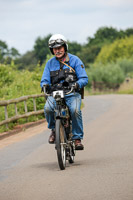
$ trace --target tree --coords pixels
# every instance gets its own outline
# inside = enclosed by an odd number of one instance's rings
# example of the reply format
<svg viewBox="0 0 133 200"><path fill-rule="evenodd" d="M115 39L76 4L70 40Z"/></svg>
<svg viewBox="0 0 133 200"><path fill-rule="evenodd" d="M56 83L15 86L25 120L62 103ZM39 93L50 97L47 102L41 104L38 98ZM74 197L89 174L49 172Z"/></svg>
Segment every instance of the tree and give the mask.
<svg viewBox="0 0 133 200"><path fill-rule="evenodd" d="M96 59L96 62L99 63L103 63L105 64L111 62L115 62L119 59L122 58L120 59L127 58L131 58L133 55L133 35L129 36L131 37L127 37L120 39L115 40L112 44L103 46L101 50Z"/></svg>
<svg viewBox="0 0 133 200"><path fill-rule="evenodd" d="M112 43L115 39L119 37L119 33L115 28L109 27L102 27L98 29L94 35L94 37L89 37L87 38L88 42L82 49L81 53L81 57L84 61L86 65L88 65L87 62L89 63L93 63L95 60L102 47L106 44L106 45ZM84 60L83 58L84 56Z"/></svg>
<svg viewBox="0 0 133 200"><path fill-rule="evenodd" d="M133 28L129 28L125 30L125 35L128 36L133 35Z"/></svg>
<svg viewBox="0 0 133 200"><path fill-rule="evenodd" d="M98 40L104 42L104 40L108 40L112 42L113 41L117 38L119 34L117 30L115 28L109 27L101 27L101 29L100 27L94 35L96 39L100 39Z"/></svg>
<svg viewBox="0 0 133 200"><path fill-rule="evenodd" d="M3 41L0 40L0 62L3 62L4 61L4 57L7 53L8 52L8 48L7 44Z"/></svg>
<svg viewBox="0 0 133 200"><path fill-rule="evenodd" d="M3 63L10 64L12 61L13 60L17 58L17 57L21 55L19 53L18 50L13 47L10 49L8 49L8 44L7 46L6 42L0 40L0 62Z"/></svg>
<svg viewBox="0 0 133 200"><path fill-rule="evenodd" d="M50 53L48 45L48 41L51 36L51 34L49 34L49 35L43 38L39 37L36 39L34 47L35 55L38 60L40 64L41 66L45 60L47 56L47 54L51 54Z"/></svg>
<svg viewBox="0 0 133 200"><path fill-rule="evenodd" d="M17 64L17 68L20 70L27 69L30 71L33 71L36 67L38 61L37 60L36 56L35 55L35 51L28 51L28 52L24 54L24 55L17 59L16 59L15 63Z"/></svg>
<svg viewBox="0 0 133 200"><path fill-rule="evenodd" d="M128 36L133 35L133 28L130 28L124 31L122 30L118 31L118 30L112 27L102 27L98 29L94 35L94 37L89 37L87 38L88 42L85 46L87 48L83 48L83 51L81 52L81 56L83 56L84 51L87 56L88 53L88 55L85 59L86 63L88 59L88 62L94 62L98 54L102 48L102 47L106 45L108 50L108 45L109 45L117 39L119 39L124 38Z"/></svg>
<svg viewBox="0 0 133 200"><path fill-rule="evenodd" d="M14 59L18 57L19 55L20 57L20 54L16 48L11 48L9 52L9 53L12 59L13 58Z"/></svg>
<svg viewBox="0 0 133 200"><path fill-rule="evenodd" d="M8 49L4 57L4 61L2 61L6 64L11 64L12 65L13 64L14 65L15 58L16 60L20 55L17 49L16 49L12 47L11 49Z"/></svg>
<svg viewBox="0 0 133 200"><path fill-rule="evenodd" d="M102 47L105 43L110 43L115 40L115 39L119 37L119 33L115 28L109 27L102 27L98 29L94 35L94 37L93 38L89 37L88 38L88 42L87 46L97 45Z"/></svg>
<svg viewBox="0 0 133 200"><path fill-rule="evenodd" d="M84 63L86 67L90 65L87 64L92 63L96 60L95 59L99 52L101 48L100 47L96 45L93 45L89 47L84 46L86 47L82 47L81 51L77 53L77 57L78 55Z"/></svg>
<svg viewBox="0 0 133 200"><path fill-rule="evenodd" d="M80 43L79 45L77 42L68 42L68 52L70 52L72 54L77 55L78 52L80 52L82 47Z"/></svg>

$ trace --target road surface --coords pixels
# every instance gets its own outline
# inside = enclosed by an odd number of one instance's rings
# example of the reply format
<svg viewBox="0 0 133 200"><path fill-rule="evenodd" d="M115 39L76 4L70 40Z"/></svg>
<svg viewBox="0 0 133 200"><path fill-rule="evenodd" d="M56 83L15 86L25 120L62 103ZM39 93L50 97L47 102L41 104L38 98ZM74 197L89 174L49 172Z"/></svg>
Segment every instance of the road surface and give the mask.
<svg viewBox="0 0 133 200"><path fill-rule="evenodd" d="M85 98L83 111L84 129L84 138L83 142L85 147L85 151L76 151L75 164L67 164L66 170L60 171L58 166L56 152L54 146L48 144L49 131L45 123L29 129L16 135L11 136L0 141L0 200L80 200L133 200L133 95L102 95L100 96L89 96Z"/></svg>

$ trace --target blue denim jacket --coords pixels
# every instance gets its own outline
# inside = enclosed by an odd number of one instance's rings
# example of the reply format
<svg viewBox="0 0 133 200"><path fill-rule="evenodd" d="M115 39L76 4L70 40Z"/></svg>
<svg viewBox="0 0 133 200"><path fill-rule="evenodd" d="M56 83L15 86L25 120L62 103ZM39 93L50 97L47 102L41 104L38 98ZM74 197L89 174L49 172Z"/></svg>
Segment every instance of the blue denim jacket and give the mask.
<svg viewBox="0 0 133 200"><path fill-rule="evenodd" d="M87 85L88 81L88 77L85 70L85 67L82 61L76 56L69 53L67 54L69 58L68 62L69 60L69 65L74 69L77 77L77 83L78 83L80 88L81 88ZM42 88L44 84L51 84L50 75L50 71L55 71L60 69L60 62L55 58L57 57L54 57L52 58L47 62L45 67L44 70L41 81L40 85ZM64 64L63 69L68 68L69 68L69 67L65 65Z"/></svg>

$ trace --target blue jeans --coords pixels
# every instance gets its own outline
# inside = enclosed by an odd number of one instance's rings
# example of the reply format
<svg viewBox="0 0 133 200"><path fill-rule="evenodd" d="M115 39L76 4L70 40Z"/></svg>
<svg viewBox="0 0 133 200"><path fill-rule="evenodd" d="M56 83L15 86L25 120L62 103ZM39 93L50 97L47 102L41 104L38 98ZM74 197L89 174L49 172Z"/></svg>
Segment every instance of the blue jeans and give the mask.
<svg viewBox="0 0 133 200"><path fill-rule="evenodd" d="M67 95L66 94L65 99L66 103L70 111L71 116L72 120L72 129L73 139L83 139L83 129L82 114L80 109L81 105L81 95L78 93L71 93ZM54 129L55 127L54 109L56 105L56 103L53 97L51 96L50 95L47 99L46 103L44 107L44 111L46 119L48 123L48 128L50 129Z"/></svg>

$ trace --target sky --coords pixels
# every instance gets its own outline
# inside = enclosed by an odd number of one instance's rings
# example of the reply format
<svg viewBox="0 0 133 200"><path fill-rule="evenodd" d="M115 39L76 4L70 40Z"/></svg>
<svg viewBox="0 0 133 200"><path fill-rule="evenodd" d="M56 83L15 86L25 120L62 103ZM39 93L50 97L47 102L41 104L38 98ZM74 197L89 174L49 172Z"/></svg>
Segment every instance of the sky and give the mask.
<svg viewBox="0 0 133 200"><path fill-rule="evenodd" d="M9 48L15 47L21 54L23 54L34 49L35 40L39 37L43 38L50 34L54 34L59 33L64 35L71 42L75 41L81 44L85 44L88 37L93 37L95 33L99 28L104 27L112 27L118 30L124 30L128 28L133 28L133 0L0 0L0 40L5 41Z"/></svg>

